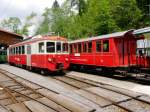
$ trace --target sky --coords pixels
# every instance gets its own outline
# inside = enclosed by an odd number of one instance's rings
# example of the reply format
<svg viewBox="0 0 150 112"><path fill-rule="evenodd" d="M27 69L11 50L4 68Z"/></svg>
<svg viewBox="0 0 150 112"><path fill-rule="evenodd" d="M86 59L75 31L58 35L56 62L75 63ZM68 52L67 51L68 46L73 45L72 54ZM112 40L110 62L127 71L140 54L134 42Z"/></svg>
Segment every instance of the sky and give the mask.
<svg viewBox="0 0 150 112"><path fill-rule="evenodd" d="M35 12L39 15L42 14L43 10L47 7L51 7L54 1L55 0L0 0L0 20L5 19L3 18L14 17L18 17L22 20L27 16L31 14L31 12ZM61 4L63 4L61 3L65 0L56 0Z"/></svg>
<svg viewBox="0 0 150 112"><path fill-rule="evenodd" d="M4 19L11 17L19 17L22 22L25 20L25 16L26 17L32 13L33 12L37 13L37 17L33 20L36 25L33 26L29 28L30 32L29 30L30 35L29 33L30 36L33 35L38 25L41 21L42 20L41 16L45 8L50 8L55 0L0 0L0 21L2 21ZM62 4L64 0L57 0L61 6L61 4ZM7 30L6 28L5 30Z"/></svg>

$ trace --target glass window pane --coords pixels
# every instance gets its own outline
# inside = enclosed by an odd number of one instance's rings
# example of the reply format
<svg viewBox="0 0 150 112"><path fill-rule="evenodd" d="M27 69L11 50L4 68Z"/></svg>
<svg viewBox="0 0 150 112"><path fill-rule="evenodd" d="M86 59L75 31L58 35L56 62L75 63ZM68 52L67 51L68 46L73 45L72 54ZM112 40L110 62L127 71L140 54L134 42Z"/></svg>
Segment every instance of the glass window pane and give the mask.
<svg viewBox="0 0 150 112"><path fill-rule="evenodd" d="M109 52L109 40L104 40L103 43L103 52Z"/></svg>
<svg viewBox="0 0 150 112"><path fill-rule="evenodd" d="M56 47L57 45L56 49L56 52L61 52L61 42L57 42Z"/></svg>
<svg viewBox="0 0 150 112"><path fill-rule="evenodd" d="M18 54L18 47L16 47L16 54Z"/></svg>
<svg viewBox="0 0 150 112"><path fill-rule="evenodd" d="M150 48L148 48L147 51L147 56L150 56Z"/></svg>
<svg viewBox="0 0 150 112"><path fill-rule="evenodd" d="M96 52L101 52L102 51L101 48L101 41L97 41L96 44Z"/></svg>
<svg viewBox="0 0 150 112"><path fill-rule="evenodd" d="M88 52L91 53L92 51L92 42L88 42Z"/></svg>
<svg viewBox="0 0 150 112"><path fill-rule="evenodd" d="M40 42L42 43L39 43L39 53L44 53L44 42Z"/></svg>
<svg viewBox="0 0 150 112"><path fill-rule="evenodd" d="M31 54L31 46L29 44L27 47L27 54Z"/></svg>
<svg viewBox="0 0 150 112"><path fill-rule="evenodd" d="M68 43L63 43L63 52L68 52Z"/></svg>
<svg viewBox="0 0 150 112"><path fill-rule="evenodd" d="M70 46L70 51L71 55L73 53L73 49L71 44Z"/></svg>
<svg viewBox="0 0 150 112"><path fill-rule="evenodd" d="M78 53L81 53L81 43L79 43L78 46Z"/></svg>
<svg viewBox="0 0 150 112"><path fill-rule="evenodd" d="M25 54L25 49L23 45L22 48L22 54Z"/></svg>
<svg viewBox="0 0 150 112"><path fill-rule="evenodd" d="M86 43L83 43L83 52L87 52L87 47Z"/></svg>
<svg viewBox="0 0 150 112"><path fill-rule="evenodd" d="M13 48L13 54L17 53L15 52L15 48Z"/></svg>
<svg viewBox="0 0 150 112"><path fill-rule="evenodd" d="M19 54L21 54L21 46L19 46Z"/></svg>
<svg viewBox="0 0 150 112"><path fill-rule="evenodd" d="M77 44L74 44L74 53L77 53Z"/></svg>
<svg viewBox="0 0 150 112"><path fill-rule="evenodd" d="M53 42L47 42L46 49L47 49L47 53L55 53L55 43Z"/></svg>

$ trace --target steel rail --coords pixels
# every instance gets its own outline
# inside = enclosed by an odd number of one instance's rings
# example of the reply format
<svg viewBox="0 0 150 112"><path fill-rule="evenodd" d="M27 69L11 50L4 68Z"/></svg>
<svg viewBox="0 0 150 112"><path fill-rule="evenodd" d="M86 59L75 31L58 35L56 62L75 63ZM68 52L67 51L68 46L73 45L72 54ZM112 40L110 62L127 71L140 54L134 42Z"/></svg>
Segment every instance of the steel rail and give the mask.
<svg viewBox="0 0 150 112"><path fill-rule="evenodd" d="M76 86L61 80L56 78L53 79L55 79L65 83L69 85L77 88L85 91L89 93L93 94L106 100L112 103L112 105L114 105L123 109L124 110L128 111L129 112L135 112L131 110L120 105L117 104L120 103L120 102L115 102L109 99L97 94L82 88ZM123 102L130 100L131 99L126 99L128 100L120 101ZM88 100L92 102L94 101L91 101L89 98ZM104 107L106 107L105 105ZM84 96L83 95L83 97L84 97ZM95 103L96 102L94 102L94 103ZM98 103L98 105L99 105L99 104Z"/></svg>
<svg viewBox="0 0 150 112"><path fill-rule="evenodd" d="M14 82L16 82L26 87L31 88L26 85L18 81L12 77L11 77L5 73L1 72L1 70L2 70L16 76L15 74L14 74L2 69L0 69L0 73L4 75L9 77L11 79L16 81ZM36 90L34 91L43 97L45 97L51 101L64 108L68 110L68 111L72 111L68 108L67 108L61 104L56 102L57 101L53 100L50 98L46 96L45 96L39 92L37 92ZM52 90L46 88L40 85L30 81L26 79L19 76L16 77L18 77L24 80L39 86L40 87L50 91L56 94L60 94ZM31 89L33 90L32 87ZM21 93L20 92L20 94L21 94ZM28 96L27 95L27 97L28 97Z"/></svg>
<svg viewBox="0 0 150 112"><path fill-rule="evenodd" d="M144 95L140 95L136 97L134 97L128 94L123 93L118 91L112 90L114 89L110 89L108 88L103 86L97 85L98 84L112 86L113 87L114 87L116 86L114 86L107 84L101 83L91 80L82 78L78 79L74 77L72 77L68 76L70 77L66 76L65 77L73 79L81 82L85 82L85 83L90 85L99 87L104 89L118 93L132 98L132 99L144 102L145 103L150 104L150 102L140 99L137 99L142 96ZM87 80L91 82L92 82L97 83L97 84L94 84L92 83L92 84L86 81L84 80ZM120 88L118 87L116 87L116 88Z"/></svg>

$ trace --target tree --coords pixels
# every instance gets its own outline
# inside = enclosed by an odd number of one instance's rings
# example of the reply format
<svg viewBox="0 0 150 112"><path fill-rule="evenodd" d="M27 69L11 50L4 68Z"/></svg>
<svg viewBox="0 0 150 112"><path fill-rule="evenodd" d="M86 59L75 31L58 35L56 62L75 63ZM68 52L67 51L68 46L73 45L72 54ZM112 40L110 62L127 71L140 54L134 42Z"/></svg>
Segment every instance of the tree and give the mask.
<svg viewBox="0 0 150 112"><path fill-rule="evenodd" d="M116 22L116 23L120 28L121 30L125 30L135 28L139 26L139 23L142 16L140 9L138 8L135 0L118 0L117 5L114 5L117 7L112 6L113 10L112 8L113 17ZM111 2L112 4L112 1L110 0Z"/></svg>
<svg viewBox="0 0 150 112"><path fill-rule="evenodd" d="M71 38L81 38L85 37L94 36L98 35L105 34L116 31L119 29L116 24L112 17L111 11L109 6L110 6L108 1L102 0L99 1L95 0L87 0L87 8L85 14L84 12L82 16L76 16L73 23L73 27L72 32L74 32L75 33L70 36L74 36Z"/></svg>
<svg viewBox="0 0 150 112"><path fill-rule="evenodd" d="M21 22L19 18L17 17L10 17L7 19L2 20L1 25L0 23L1 28L3 28L7 30L11 31L15 33L19 33L20 28L21 26Z"/></svg>
<svg viewBox="0 0 150 112"><path fill-rule="evenodd" d="M137 1L137 5L141 11L142 13L142 17L140 21L140 27L149 26L150 26L150 0L135 0Z"/></svg>
<svg viewBox="0 0 150 112"><path fill-rule="evenodd" d="M51 9L50 8L46 8L43 14L42 13L43 19L43 20L39 25L35 34L45 34L49 32L50 32L50 25L51 21L50 23L51 16L50 18Z"/></svg>
<svg viewBox="0 0 150 112"><path fill-rule="evenodd" d="M53 10L55 8L59 8L60 7L58 2L59 1L55 0L52 6Z"/></svg>
<svg viewBox="0 0 150 112"><path fill-rule="evenodd" d="M136 1L134 0L66 0L63 5L60 6L57 1L55 1L52 7L47 10L47 11L43 13L47 15L44 16L44 20L40 26L40 31L45 32L51 31L56 33L57 35L58 33L62 36L69 37L69 39L73 39L96 36L99 35L106 34L123 30L126 30L138 27L141 20L142 15L141 12L137 6ZM74 13L77 12L72 10L76 5L78 13Z"/></svg>
<svg viewBox="0 0 150 112"><path fill-rule="evenodd" d="M76 7L76 9L77 9L80 16L86 11L86 1L84 0L67 0L67 1L70 5L70 7Z"/></svg>

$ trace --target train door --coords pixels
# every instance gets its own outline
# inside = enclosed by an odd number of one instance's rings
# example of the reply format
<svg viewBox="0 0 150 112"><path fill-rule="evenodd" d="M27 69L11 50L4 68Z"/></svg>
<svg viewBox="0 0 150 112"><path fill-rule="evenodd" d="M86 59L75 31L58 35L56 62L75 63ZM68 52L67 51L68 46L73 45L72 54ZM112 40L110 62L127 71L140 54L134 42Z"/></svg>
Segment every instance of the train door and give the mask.
<svg viewBox="0 0 150 112"><path fill-rule="evenodd" d="M118 55L118 60L116 60L119 66L121 65L122 67L124 64L124 39L120 38L119 39L115 39L117 47L116 45L116 47Z"/></svg>
<svg viewBox="0 0 150 112"><path fill-rule="evenodd" d="M27 66L29 66L30 68L31 64L31 45L27 45Z"/></svg>

